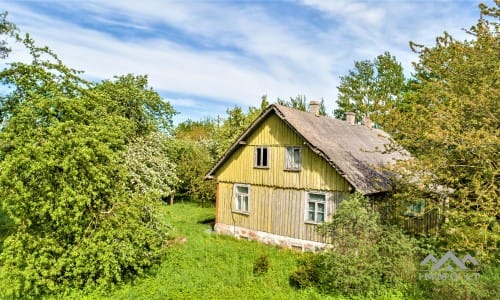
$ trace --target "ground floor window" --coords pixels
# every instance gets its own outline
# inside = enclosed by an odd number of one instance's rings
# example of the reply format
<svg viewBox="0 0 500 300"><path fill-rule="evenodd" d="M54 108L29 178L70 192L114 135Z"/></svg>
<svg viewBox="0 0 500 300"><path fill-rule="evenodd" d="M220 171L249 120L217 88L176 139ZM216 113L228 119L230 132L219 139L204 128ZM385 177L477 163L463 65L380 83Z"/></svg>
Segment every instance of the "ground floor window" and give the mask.
<svg viewBox="0 0 500 300"><path fill-rule="evenodd" d="M325 221L326 207L326 196L324 193L308 192L306 202L306 221L314 223L322 223Z"/></svg>
<svg viewBox="0 0 500 300"><path fill-rule="evenodd" d="M236 212L245 213L249 213L250 190L248 185L237 184L234 188L234 211Z"/></svg>

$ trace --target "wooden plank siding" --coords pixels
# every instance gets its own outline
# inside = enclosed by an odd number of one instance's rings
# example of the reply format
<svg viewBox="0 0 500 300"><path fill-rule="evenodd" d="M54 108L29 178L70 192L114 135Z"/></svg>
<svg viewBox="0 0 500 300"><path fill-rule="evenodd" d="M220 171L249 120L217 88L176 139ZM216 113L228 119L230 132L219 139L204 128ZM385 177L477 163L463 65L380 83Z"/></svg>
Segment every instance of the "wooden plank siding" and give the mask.
<svg viewBox="0 0 500 300"><path fill-rule="evenodd" d="M249 201L249 213L245 214L233 212L234 204L234 184L219 182L219 200L217 214L217 220L221 223L251 229L299 239L321 242L326 242L316 231L316 225L305 222L306 202L307 192L303 190L271 188L266 186L251 185L249 189L250 196ZM327 192L327 221L335 213L335 209L346 194L342 192Z"/></svg>
<svg viewBox="0 0 500 300"><path fill-rule="evenodd" d="M315 229L317 225L305 223L306 199L308 191L321 192L327 193L327 220L330 218L339 202L348 194L351 188L350 184L342 177L323 159L307 147L301 137L296 134L289 126L275 115L271 115L247 138L245 145L241 145L232 155L229 159L215 174L218 182L217 209L217 222L299 239L321 242L326 242L318 234ZM234 184L244 184L249 185L249 214L233 213L234 199ZM285 171L285 154L287 146L300 146L302 159L300 171ZM255 146L267 146L269 150L269 168L254 168Z"/></svg>
<svg viewBox="0 0 500 300"><path fill-rule="evenodd" d="M327 191L337 191L348 192L350 184L342 177L323 159L304 145L304 141L286 124L276 116L272 115L246 140L247 144L240 147L232 156L229 162L225 164L217 171L216 178L221 182L244 183L248 184L284 188L307 189ZM302 156L302 166L300 171L285 171L285 152L287 146L301 146ZM256 146L269 146L269 168L264 169L254 168L254 152Z"/></svg>

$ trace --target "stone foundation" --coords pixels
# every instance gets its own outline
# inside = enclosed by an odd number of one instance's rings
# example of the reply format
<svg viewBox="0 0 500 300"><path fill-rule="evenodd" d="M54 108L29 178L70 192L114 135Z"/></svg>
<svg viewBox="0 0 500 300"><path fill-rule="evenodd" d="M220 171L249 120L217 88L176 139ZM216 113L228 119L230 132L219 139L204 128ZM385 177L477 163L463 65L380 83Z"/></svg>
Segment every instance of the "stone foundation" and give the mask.
<svg viewBox="0 0 500 300"><path fill-rule="evenodd" d="M311 251L315 252L325 248L327 244L319 242L312 241L293 238L250 229L226 224L216 223L214 227L214 231L221 234L230 235L240 238L257 241L267 244L279 246L283 248L288 248L295 249L303 251Z"/></svg>

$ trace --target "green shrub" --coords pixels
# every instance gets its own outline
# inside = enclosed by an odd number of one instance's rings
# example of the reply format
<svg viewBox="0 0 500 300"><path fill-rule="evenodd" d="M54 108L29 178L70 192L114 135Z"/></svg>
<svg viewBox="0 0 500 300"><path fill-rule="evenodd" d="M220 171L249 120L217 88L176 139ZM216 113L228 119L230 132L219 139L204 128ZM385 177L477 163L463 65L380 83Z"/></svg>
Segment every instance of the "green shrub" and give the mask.
<svg viewBox="0 0 500 300"><path fill-rule="evenodd" d="M267 255L263 254L262 255L258 257L256 261L254 263L253 270L253 274L256 275L261 275L267 273L269 268L269 259Z"/></svg>
<svg viewBox="0 0 500 300"><path fill-rule="evenodd" d="M351 198L341 203L331 222L326 223L319 228L320 232L331 240L331 247L320 254L309 257L301 262L298 269L291 275L290 282L299 287L314 286L326 293L332 294L355 295L366 295L377 292L382 286L398 288L405 290L408 284L414 282L416 273L415 257L414 256L416 249L415 243L402 233L398 228L381 225L378 214L372 211L367 200L361 194L354 194Z"/></svg>
<svg viewBox="0 0 500 300"><path fill-rule="evenodd" d="M303 258L299 260L298 264L298 268L292 273L289 279L290 285L297 288L301 288L313 287L319 280L318 278L320 266L320 256L310 253L305 253Z"/></svg>
<svg viewBox="0 0 500 300"><path fill-rule="evenodd" d="M458 270L456 271L458 276L454 276L451 278L438 280L426 279L419 280L418 285L419 289L423 292L423 297L430 299L455 299L459 300L500 299L500 267L486 266L482 266L481 270L477 274L477 276L471 276L476 274L468 274L469 276L465 276L465 272Z"/></svg>

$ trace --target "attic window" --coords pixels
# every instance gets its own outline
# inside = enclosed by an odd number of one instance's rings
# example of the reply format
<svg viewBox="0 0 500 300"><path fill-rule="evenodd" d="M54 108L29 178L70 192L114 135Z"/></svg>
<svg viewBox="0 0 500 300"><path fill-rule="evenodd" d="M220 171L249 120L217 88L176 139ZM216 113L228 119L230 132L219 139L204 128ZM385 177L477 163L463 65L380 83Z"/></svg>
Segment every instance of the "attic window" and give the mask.
<svg viewBox="0 0 500 300"><path fill-rule="evenodd" d="M285 170L288 170L299 171L301 167L301 148L296 146L292 147L286 147L285 160Z"/></svg>
<svg viewBox="0 0 500 300"><path fill-rule="evenodd" d="M255 155L254 166L258 168L268 168L269 166L269 151L268 147L256 147L255 150Z"/></svg>

